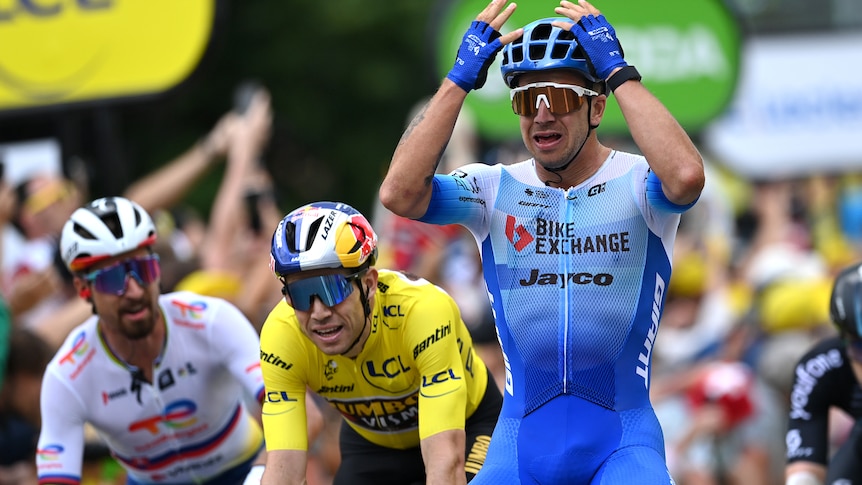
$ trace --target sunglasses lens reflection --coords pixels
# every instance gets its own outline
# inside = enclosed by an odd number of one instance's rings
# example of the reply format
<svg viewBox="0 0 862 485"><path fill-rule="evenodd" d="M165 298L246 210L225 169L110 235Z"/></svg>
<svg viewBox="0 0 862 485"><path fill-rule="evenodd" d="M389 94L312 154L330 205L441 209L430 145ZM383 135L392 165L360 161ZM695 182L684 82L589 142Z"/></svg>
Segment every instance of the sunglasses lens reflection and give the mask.
<svg viewBox="0 0 862 485"><path fill-rule="evenodd" d="M579 110L582 106L584 102L584 97L575 92L573 89L550 86L544 86L540 87L527 87L526 89L514 91L512 98L512 105L514 113L523 116L534 116L538 111L540 103L545 105L553 114L560 115L570 113Z"/></svg>

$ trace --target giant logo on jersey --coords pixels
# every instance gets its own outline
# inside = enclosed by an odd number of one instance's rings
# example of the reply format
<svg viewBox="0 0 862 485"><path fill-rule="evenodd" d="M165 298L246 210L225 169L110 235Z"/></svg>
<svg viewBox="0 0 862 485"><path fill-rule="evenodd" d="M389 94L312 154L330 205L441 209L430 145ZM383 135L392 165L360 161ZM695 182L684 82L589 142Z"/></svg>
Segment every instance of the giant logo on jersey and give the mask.
<svg viewBox="0 0 862 485"><path fill-rule="evenodd" d="M418 405L418 391L405 396L389 398L377 398L350 400L330 400L330 402L346 419L362 428L376 432L397 432L418 429L419 410Z"/></svg>
<svg viewBox="0 0 862 485"><path fill-rule="evenodd" d="M651 316L651 322L643 344L643 350L639 355L635 370L636 374L644 380L645 388L649 391L649 378L650 372L651 352L657 335L662 309L662 303L665 291L666 284L663 278L657 272L654 290L654 298Z"/></svg>

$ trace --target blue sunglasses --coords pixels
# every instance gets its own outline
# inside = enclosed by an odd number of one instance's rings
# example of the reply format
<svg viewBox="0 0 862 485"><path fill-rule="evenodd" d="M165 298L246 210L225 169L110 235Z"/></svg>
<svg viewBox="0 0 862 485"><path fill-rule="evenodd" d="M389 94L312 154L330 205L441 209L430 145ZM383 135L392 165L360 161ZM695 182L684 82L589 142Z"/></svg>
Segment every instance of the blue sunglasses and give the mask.
<svg viewBox="0 0 862 485"><path fill-rule="evenodd" d="M340 274L332 274L310 277L290 282L283 281L285 294L289 298L291 306L296 310L305 312L309 310L315 297L319 298L322 303L328 307L334 306L342 302L352 294L355 288L353 283L361 274L357 273L347 276Z"/></svg>
<svg viewBox="0 0 862 485"><path fill-rule="evenodd" d="M159 255L151 255L128 259L107 267L93 271L83 276L86 280L94 284L95 289L101 293L121 296L126 292L128 277L132 277L142 286L146 286L157 280L160 275Z"/></svg>

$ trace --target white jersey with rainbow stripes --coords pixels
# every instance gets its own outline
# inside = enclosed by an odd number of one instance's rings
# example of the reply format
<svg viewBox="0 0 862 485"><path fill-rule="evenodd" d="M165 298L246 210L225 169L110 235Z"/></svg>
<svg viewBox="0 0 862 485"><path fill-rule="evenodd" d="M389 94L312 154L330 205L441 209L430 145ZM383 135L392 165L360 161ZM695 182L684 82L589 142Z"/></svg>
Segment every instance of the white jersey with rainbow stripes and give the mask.
<svg viewBox="0 0 862 485"><path fill-rule="evenodd" d="M153 384L134 380L129 367L114 356L97 330L98 316L93 316L73 330L47 368L44 378L41 399L43 422L37 450L37 464L40 483L79 484L81 479L85 423L90 423L131 477L138 482L166 483L199 482L215 476L254 457L263 447L262 431L247 407L247 403L262 400L263 388L259 359L259 339L255 330L237 308L223 300L185 292L162 294L158 300L167 325L166 344L158 363L153 367Z"/></svg>

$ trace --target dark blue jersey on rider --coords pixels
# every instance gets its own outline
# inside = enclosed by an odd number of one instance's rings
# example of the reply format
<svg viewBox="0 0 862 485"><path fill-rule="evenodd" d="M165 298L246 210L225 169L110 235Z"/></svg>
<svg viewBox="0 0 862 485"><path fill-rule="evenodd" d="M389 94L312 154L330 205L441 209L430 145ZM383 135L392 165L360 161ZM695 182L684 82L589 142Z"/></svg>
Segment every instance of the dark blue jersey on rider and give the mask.
<svg viewBox="0 0 862 485"><path fill-rule="evenodd" d="M663 437L649 400L651 353L671 272L670 259L681 212L688 208L672 205L661 192L660 184L643 157L614 151L591 179L567 190L548 187L537 177L533 159L509 166L470 164L448 175L435 175L431 203L422 221L440 224L461 223L472 232L481 249L485 277L506 362L506 380L504 406L479 483L518 476L522 483L615 483L618 477L636 473L640 484L670 484L664 461ZM557 469L574 459L578 465Z"/></svg>

